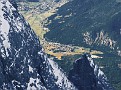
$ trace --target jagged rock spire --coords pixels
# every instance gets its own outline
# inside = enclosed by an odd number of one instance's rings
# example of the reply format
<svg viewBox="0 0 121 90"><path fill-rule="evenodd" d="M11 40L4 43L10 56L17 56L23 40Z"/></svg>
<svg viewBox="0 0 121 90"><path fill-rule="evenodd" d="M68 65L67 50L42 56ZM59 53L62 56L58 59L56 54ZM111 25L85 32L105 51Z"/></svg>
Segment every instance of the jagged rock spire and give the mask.
<svg viewBox="0 0 121 90"><path fill-rule="evenodd" d="M73 82L76 87L80 90L113 90L113 89L108 82L107 78L106 77L103 72L99 69L99 67L95 64L94 63L91 57L90 56L90 55L85 54L82 56L83 57L75 61L73 65L74 65L73 68L69 73L69 80Z"/></svg>

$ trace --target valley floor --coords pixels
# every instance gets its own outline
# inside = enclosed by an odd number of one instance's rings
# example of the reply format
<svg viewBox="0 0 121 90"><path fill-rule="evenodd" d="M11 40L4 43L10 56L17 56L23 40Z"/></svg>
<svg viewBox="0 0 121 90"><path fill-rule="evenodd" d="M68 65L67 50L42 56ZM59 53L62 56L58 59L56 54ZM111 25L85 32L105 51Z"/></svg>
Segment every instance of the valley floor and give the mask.
<svg viewBox="0 0 121 90"><path fill-rule="evenodd" d="M65 2L60 5L60 4L57 5L53 8L44 12L38 12L35 7L39 5L38 3L29 3L31 7L32 9L30 10L21 10L19 11L25 18L29 23L32 28L35 32L39 38L42 45L46 53L55 57L59 60L62 60L60 59L64 56L73 55L77 55L85 53L89 53L94 55L92 55L93 57L94 58L102 58L98 56L95 55L99 54L103 54L104 53L99 51L93 50L88 49L90 48L85 48L80 46L79 48L79 46L65 45L58 43L47 41L45 40L44 35L45 34L49 31L49 29L45 27L44 26L45 22L47 25L48 21L47 23L47 18L56 13L57 9L56 8L61 6L67 2ZM18 4L22 6L26 5L26 3L24 4L25 3L20 3ZM32 6L34 7L33 9Z"/></svg>

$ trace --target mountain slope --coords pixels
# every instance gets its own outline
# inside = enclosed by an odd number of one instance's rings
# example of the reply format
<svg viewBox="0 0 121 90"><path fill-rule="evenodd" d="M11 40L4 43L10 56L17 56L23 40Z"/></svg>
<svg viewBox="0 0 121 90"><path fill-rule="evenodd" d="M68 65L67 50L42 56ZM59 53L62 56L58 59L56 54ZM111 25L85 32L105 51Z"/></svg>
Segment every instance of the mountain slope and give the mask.
<svg viewBox="0 0 121 90"><path fill-rule="evenodd" d="M119 55L121 55L121 39L120 41L121 35L121 22L120 24L121 19L120 14L121 16L120 10L121 12L121 2L117 2L116 0L74 0L70 2L61 7L56 14L48 18L51 23L48 25L46 26L51 30L44 37L48 39L46 40L50 40L54 42L59 42L65 44L71 44L75 45L91 47L92 48L99 49L103 51L109 51L113 50ZM69 37L71 38L68 38Z"/></svg>
<svg viewBox="0 0 121 90"><path fill-rule="evenodd" d="M54 90L76 90L75 86L68 80L66 76L58 66L52 61L48 59L46 55L43 51L39 41L37 37L29 25L24 19L8 1L9 0L1 0L0 3L0 48L0 68L1 72L0 76L1 80L0 81L0 85L2 90L47 90L45 89Z"/></svg>

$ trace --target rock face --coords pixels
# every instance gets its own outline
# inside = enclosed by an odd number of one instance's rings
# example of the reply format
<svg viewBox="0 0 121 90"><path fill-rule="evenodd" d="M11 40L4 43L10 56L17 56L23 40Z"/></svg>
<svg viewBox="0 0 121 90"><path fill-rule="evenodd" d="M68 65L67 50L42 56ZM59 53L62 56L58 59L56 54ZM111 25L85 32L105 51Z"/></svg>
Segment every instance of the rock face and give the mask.
<svg viewBox="0 0 121 90"><path fill-rule="evenodd" d="M74 62L74 65L72 70L70 71L69 76L69 80L73 82L76 87L80 90L113 90L113 89L108 82L107 78L104 73L100 70L98 66L94 64L93 60L87 55L86 54L82 56L83 57L79 59Z"/></svg>
<svg viewBox="0 0 121 90"><path fill-rule="evenodd" d="M39 40L33 31L30 27L28 23L25 21L23 16L19 14L16 10L8 0L0 0L0 89L3 90L48 90L76 90L75 86L68 80L66 76L58 66L57 64L47 58L46 54L44 53L40 44Z"/></svg>

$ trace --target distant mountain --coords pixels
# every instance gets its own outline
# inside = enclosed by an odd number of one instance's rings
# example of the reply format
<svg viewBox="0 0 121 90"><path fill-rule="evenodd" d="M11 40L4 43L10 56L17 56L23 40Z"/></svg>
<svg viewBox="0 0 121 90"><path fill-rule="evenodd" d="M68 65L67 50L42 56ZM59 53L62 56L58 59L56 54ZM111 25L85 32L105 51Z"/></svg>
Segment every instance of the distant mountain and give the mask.
<svg viewBox="0 0 121 90"><path fill-rule="evenodd" d="M121 2L114 0L74 0L72 1L71 1L60 8L59 9L57 13L50 17L48 19L50 23L46 26L51 30L45 36L46 39L50 41L57 42L65 44L69 44L93 48L104 51L113 52L121 56L121 39L120 41L121 35Z"/></svg>
<svg viewBox="0 0 121 90"><path fill-rule="evenodd" d="M3 90L80 90L76 84L72 81L73 77L76 73L76 71L72 74L71 72L69 76L69 77L65 75L62 69L58 67L58 66L54 61L50 60L44 52L41 46L38 38L33 31L28 23L25 21L23 16L17 12L17 11L8 0L1 0L0 3L0 89ZM88 75L92 74L90 78L89 76L89 82L92 77L97 78L97 76L101 83L100 84L105 86L108 83L103 83L103 79L105 82L105 75L104 75L100 77L100 72L97 72L98 74L95 73L95 76L93 71L99 69L92 68L94 64L88 64L89 60L90 60L90 62L94 61L90 59L88 59L87 60L85 56L84 61L86 60L87 64L85 64L85 63L81 65L77 60L75 65L74 66L74 70L78 70L80 71L83 65L88 65L87 67L90 67L86 70L90 69L89 70L91 69L91 74L90 71L83 72L84 74L88 76ZM108 90L109 85L106 89L105 87L104 89L102 85L102 90ZM88 82L86 78L82 79L86 82ZM75 68L79 66L77 65L80 64L79 69ZM87 86L87 84L85 84L85 89ZM79 78L80 76L82 74L79 74ZM89 90L93 90L95 89L91 89ZM92 65L92 67L89 66Z"/></svg>

